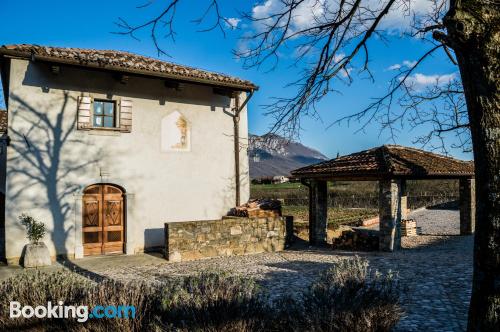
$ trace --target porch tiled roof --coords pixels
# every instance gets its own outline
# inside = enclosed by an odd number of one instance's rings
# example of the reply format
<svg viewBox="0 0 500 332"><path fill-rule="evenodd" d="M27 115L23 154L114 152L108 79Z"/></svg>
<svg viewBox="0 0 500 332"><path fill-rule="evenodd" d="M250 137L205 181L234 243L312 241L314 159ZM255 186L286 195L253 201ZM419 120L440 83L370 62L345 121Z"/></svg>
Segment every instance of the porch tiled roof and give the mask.
<svg viewBox="0 0 500 332"><path fill-rule="evenodd" d="M37 59L48 61L77 65L88 67L101 68L123 72L134 73L152 76L156 76L219 86L248 91L259 89L256 85L249 81L224 74L208 71L164 61L157 59L127 52L112 50L104 50L73 48L52 47L27 44L19 44L17 45L5 45L0 47L0 55L6 55Z"/></svg>
<svg viewBox="0 0 500 332"><path fill-rule="evenodd" d="M374 148L305 167L292 171L292 175L301 178L315 177L334 178L348 178L357 179L366 178L371 179L397 177L409 178L464 177L474 177L474 166L473 162L464 161L418 149L396 145L385 145L383 146Z"/></svg>

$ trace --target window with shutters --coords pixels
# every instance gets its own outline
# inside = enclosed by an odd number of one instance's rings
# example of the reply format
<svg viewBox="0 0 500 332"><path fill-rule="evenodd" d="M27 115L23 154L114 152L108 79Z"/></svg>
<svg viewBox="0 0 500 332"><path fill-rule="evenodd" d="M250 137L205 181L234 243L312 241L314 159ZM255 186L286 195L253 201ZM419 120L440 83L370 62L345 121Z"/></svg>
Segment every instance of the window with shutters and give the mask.
<svg viewBox="0 0 500 332"><path fill-rule="evenodd" d="M116 102L107 100L99 100L95 99L93 105L93 127L98 128L115 128L117 123L116 118Z"/></svg>
<svg viewBox="0 0 500 332"><path fill-rule="evenodd" d="M80 130L102 130L109 129L126 133L130 133L132 130L132 100L124 98L120 98L115 100L110 100L93 98L90 96L82 96L78 98L78 117L77 128Z"/></svg>

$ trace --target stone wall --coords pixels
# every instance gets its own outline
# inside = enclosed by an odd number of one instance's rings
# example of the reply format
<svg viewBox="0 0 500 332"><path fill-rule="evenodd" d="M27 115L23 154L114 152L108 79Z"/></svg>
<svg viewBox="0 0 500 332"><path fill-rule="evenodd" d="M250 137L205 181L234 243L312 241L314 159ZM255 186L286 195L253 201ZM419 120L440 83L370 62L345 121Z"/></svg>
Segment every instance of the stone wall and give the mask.
<svg viewBox="0 0 500 332"><path fill-rule="evenodd" d="M182 261L193 260L211 257L249 254L284 250L287 237L287 223L293 223L292 217L260 218L224 217L220 220L180 222L165 223L165 254L168 261Z"/></svg>
<svg viewBox="0 0 500 332"><path fill-rule="evenodd" d="M379 249L383 251L391 251L399 250L401 246L401 235L400 231L401 213L401 180L387 179L379 180L379 225L380 233Z"/></svg>

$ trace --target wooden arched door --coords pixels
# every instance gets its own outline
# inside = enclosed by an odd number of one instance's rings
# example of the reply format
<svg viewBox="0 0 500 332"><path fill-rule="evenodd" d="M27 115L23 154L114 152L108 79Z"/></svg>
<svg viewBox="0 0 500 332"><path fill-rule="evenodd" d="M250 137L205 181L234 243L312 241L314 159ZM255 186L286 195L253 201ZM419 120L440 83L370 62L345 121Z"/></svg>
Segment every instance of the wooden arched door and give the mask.
<svg viewBox="0 0 500 332"><path fill-rule="evenodd" d="M96 184L85 189L83 197L83 223L82 227L83 233L83 239L84 255L95 255L119 253L123 253L124 247L124 224L125 220L124 215L124 195L122 190L115 186L107 184Z"/></svg>

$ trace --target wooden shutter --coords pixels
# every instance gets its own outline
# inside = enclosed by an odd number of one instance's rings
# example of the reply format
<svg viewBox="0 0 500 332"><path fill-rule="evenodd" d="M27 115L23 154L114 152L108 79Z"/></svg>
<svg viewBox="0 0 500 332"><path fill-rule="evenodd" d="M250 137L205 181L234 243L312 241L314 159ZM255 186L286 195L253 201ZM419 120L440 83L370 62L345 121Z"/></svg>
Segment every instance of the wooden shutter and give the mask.
<svg viewBox="0 0 500 332"><path fill-rule="evenodd" d="M125 132L130 133L132 130L132 104L133 104L132 100L126 99L122 99L120 102L120 121L119 123L121 132Z"/></svg>
<svg viewBox="0 0 500 332"><path fill-rule="evenodd" d="M81 96L79 97L78 98L78 110L77 129L84 130L86 130L91 129L92 125L92 121L91 112L92 101L91 97L87 97Z"/></svg>

